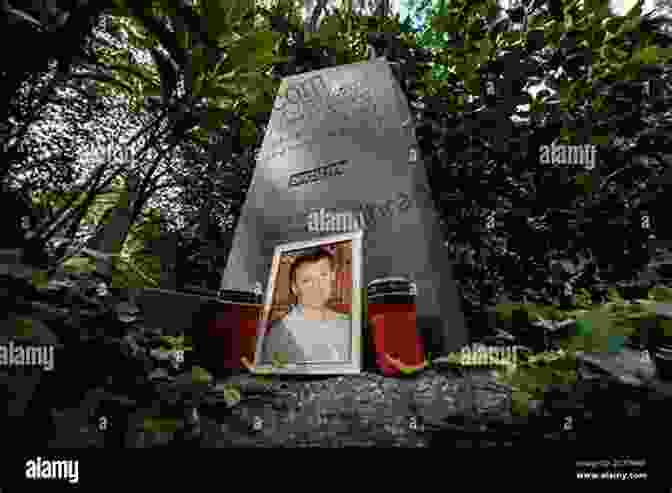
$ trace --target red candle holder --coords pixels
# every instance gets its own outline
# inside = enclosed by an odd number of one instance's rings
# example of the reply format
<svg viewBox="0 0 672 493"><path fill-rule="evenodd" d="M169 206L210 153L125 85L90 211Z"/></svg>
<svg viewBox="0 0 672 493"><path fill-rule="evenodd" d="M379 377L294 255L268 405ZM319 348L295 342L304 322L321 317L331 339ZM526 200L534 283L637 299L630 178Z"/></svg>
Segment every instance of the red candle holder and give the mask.
<svg viewBox="0 0 672 493"><path fill-rule="evenodd" d="M378 368L386 375L390 376L400 374L399 369L391 364L386 357L386 354L408 366L417 366L423 363L425 359L422 341L417 329L417 319L415 299L416 290L414 284L406 278L395 277L373 280L368 287L368 317L370 330Z"/></svg>
<svg viewBox="0 0 672 493"><path fill-rule="evenodd" d="M257 337L257 329L263 305L259 304L246 304L222 302L217 312L208 324L206 331L206 342L211 360L218 366L225 369L239 370L245 368L240 358L245 357L250 361L254 361Z"/></svg>

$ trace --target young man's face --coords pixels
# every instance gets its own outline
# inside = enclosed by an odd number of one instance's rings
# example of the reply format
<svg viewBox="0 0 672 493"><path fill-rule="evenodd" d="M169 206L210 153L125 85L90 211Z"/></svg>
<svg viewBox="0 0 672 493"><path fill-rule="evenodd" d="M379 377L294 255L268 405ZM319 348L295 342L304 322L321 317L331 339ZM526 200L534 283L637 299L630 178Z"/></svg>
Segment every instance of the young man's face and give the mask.
<svg viewBox="0 0 672 493"><path fill-rule="evenodd" d="M298 298L299 303L306 306L317 308L321 308L326 305L331 295L332 272L330 263L328 259L324 258L316 262L307 262L300 265L295 272L295 281L292 286L292 291Z"/></svg>

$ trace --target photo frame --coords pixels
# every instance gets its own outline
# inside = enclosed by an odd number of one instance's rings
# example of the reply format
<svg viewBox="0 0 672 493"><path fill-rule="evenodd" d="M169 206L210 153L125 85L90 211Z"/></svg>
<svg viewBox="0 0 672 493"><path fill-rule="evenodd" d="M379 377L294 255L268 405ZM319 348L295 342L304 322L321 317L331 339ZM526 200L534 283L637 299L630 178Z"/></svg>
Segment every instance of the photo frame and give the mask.
<svg viewBox="0 0 672 493"><path fill-rule="evenodd" d="M325 236L312 240L281 244L275 247L261 318L258 325L255 358L251 369L253 373L294 374L354 374L362 371L362 328L363 230Z"/></svg>

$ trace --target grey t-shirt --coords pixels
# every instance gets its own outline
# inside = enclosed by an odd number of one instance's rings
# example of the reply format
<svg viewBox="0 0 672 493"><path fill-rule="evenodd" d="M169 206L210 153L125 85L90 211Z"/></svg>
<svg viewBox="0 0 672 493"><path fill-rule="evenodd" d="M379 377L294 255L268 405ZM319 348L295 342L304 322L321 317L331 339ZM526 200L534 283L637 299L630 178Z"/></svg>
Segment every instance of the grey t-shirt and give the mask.
<svg viewBox="0 0 672 493"><path fill-rule="evenodd" d="M288 363L348 361L350 356L351 326L350 316L341 314L337 319L325 321L305 320L301 306L297 306L283 318L272 325L269 332L264 338L260 364L272 364L274 354L278 353L280 360Z"/></svg>

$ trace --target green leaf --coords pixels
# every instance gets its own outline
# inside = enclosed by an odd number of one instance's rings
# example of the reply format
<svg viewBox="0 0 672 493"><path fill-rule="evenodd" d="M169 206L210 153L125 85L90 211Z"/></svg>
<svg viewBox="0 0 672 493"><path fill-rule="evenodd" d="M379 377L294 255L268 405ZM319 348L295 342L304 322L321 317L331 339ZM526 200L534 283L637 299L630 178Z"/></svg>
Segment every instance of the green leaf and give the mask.
<svg viewBox="0 0 672 493"><path fill-rule="evenodd" d="M257 138L257 128L254 122L247 119L243 119L240 134L240 140L246 145L255 145Z"/></svg>
<svg viewBox="0 0 672 493"><path fill-rule="evenodd" d="M223 395L226 402L229 407L232 407L238 404L242 399L240 391L232 385L227 385L224 390Z"/></svg>
<svg viewBox="0 0 672 493"><path fill-rule="evenodd" d="M529 416L529 408L530 402L533 397L531 393L518 391L512 391L512 414L519 416Z"/></svg>
<svg viewBox="0 0 672 493"><path fill-rule="evenodd" d="M582 193L588 194L593 192L595 189L595 183L592 174L586 173L578 175L574 180L574 183L578 186Z"/></svg>
<svg viewBox="0 0 672 493"><path fill-rule="evenodd" d="M159 339L160 342L163 343L164 347L171 348L173 348L177 346L178 340L176 337L172 336L160 336Z"/></svg>
<svg viewBox="0 0 672 493"><path fill-rule="evenodd" d="M73 257L63 262L63 268L68 271L72 272L85 273L90 273L94 271L96 267L95 262L91 259L87 257Z"/></svg>
<svg viewBox="0 0 672 493"><path fill-rule="evenodd" d="M171 22L174 28L175 32L175 36L177 43L178 47L186 51L191 48L190 44L191 36L189 30L183 18L179 15L170 15Z"/></svg>
<svg viewBox="0 0 672 493"><path fill-rule="evenodd" d="M43 289L47 287L49 281L49 277L47 272L42 270L35 270L32 274L32 279L31 279L33 286L37 289Z"/></svg>
<svg viewBox="0 0 672 493"><path fill-rule="evenodd" d="M227 120L230 116L230 111L228 110L211 107L208 107L204 112L201 117L200 123L203 129L207 131L210 130L218 130Z"/></svg>
<svg viewBox="0 0 672 493"><path fill-rule="evenodd" d="M276 368L283 368L287 365L288 361L288 356L284 353L278 352L274 352L272 358L272 366Z"/></svg>
<svg viewBox="0 0 672 493"><path fill-rule="evenodd" d="M208 371L201 367L195 366L192 367L191 376L192 382L197 383L211 383L213 380L213 378Z"/></svg>
<svg viewBox="0 0 672 493"><path fill-rule="evenodd" d="M538 378L544 373L540 372L538 368L532 368L520 366L511 377L512 384L515 389L524 392L535 395L539 394L545 387L547 384Z"/></svg>
<svg viewBox="0 0 672 493"><path fill-rule="evenodd" d="M331 15L322 20L319 27L318 32L318 36L326 41L334 38L338 37L340 33L344 30L340 17L336 15Z"/></svg>
<svg viewBox="0 0 672 493"><path fill-rule="evenodd" d="M658 58L657 50L656 46L648 46L638 51L635 56L635 59L644 64L653 64L657 62Z"/></svg>
<svg viewBox="0 0 672 493"><path fill-rule="evenodd" d="M33 320L28 318L15 318L15 331L14 335L17 337L30 337L33 333Z"/></svg>
<svg viewBox="0 0 672 493"><path fill-rule="evenodd" d="M110 70L123 72L124 73L129 74L141 80L146 83L151 84L155 84L160 81L159 77L143 66L139 65L128 65L120 63L116 63L107 66L106 68Z"/></svg>
<svg viewBox="0 0 672 493"><path fill-rule="evenodd" d="M656 51L658 58L658 63L669 63L672 59L672 47L658 47L657 46Z"/></svg>
<svg viewBox="0 0 672 493"><path fill-rule="evenodd" d="M247 11L253 7L249 2L242 0L202 0L195 9L200 10L201 16L205 21L207 26L209 38L220 41L223 38L228 38L240 22Z"/></svg>
<svg viewBox="0 0 672 493"><path fill-rule="evenodd" d="M143 26L138 22L132 19L130 22L124 23L122 28L128 36L129 43L137 47L148 49L152 48L155 45L155 41L149 36L147 34Z"/></svg>
<svg viewBox="0 0 672 493"><path fill-rule="evenodd" d="M231 61L234 65L239 67L248 66L254 67L266 64L273 59L273 53L275 45L276 34L269 31L261 31L255 33L249 34L239 41L229 53Z"/></svg>
<svg viewBox="0 0 672 493"><path fill-rule="evenodd" d="M125 82L114 77L103 73L87 72L89 73L78 73L72 77L89 79L98 82L104 87L110 89L117 88L122 90L131 96L135 96L137 93L133 87Z"/></svg>
<svg viewBox="0 0 672 493"><path fill-rule="evenodd" d="M628 19L633 19L638 20L641 18L642 12L643 0L637 0L637 2L632 6L628 12L627 12L625 17Z"/></svg>
<svg viewBox="0 0 672 493"><path fill-rule="evenodd" d="M601 21L601 25L602 29L608 32L613 34L617 32L622 24L624 23L624 19L621 17L610 17Z"/></svg>
<svg viewBox="0 0 672 493"><path fill-rule="evenodd" d="M184 426L184 421L179 419L175 419L152 417L148 417L143 420L142 428L146 431L155 432L163 432L167 433L174 432L180 429Z"/></svg>
<svg viewBox="0 0 672 493"><path fill-rule="evenodd" d="M664 336L668 337L672 337L672 320L668 319L662 319L658 322L660 329L661 329Z"/></svg>
<svg viewBox="0 0 672 493"><path fill-rule="evenodd" d="M575 354L564 351L561 356L549 362L549 367L557 371L568 372L575 372L577 368L577 360Z"/></svg>
<svg viewBox="0 0 672 493"><path fill-rule="evenodd" d="M481 81L479 77L470 76L468 79L464 81L464 85L466 90L469 94L476 95L476 96L480 95L481 89Z"/></svg>
<svg viewBox="0 0 672 493"><path fill-rule="evenodd" d="M577 335L582 337L589 336L592 332L592 327L590 321L585 319L581 319L576 321L576 331Z"/></svg>
<svg viewBox="0 0 672 493"><path fill-rule="evenodd" d="M663 286L655 286L650 290L648 295L649 299L664 303L668 302L672 302L672 288L667 287Z"/></svg>
<svg viewBox="0 0 672 493"><path fill-rule="evenodd" d="M566 127L562 127L560 131L560 140L563 142L572 142L576 134L576 131L572 129Z"/></svg>
<svg viewBox="0 0 672 493"><path fill-rule="evenodd" d="M614 302L618 303L623 302L623 299L617 289L613 287L607 289L607 297L610 302Z"/></svg>

